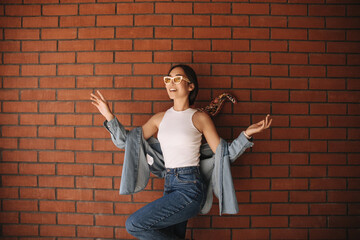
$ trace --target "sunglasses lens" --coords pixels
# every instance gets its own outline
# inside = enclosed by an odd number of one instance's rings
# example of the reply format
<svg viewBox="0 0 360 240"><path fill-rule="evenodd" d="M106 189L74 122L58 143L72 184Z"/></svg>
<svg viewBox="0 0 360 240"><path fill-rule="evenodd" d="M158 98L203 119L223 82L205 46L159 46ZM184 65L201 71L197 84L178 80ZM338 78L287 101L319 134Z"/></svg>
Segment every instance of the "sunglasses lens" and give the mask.
<svg viewBox="0 0 360 240"><path fill-rule="evenodd" d="M174 77L174 82L175 84L179 84L181 82L182 78L181 76L178 76Z"/></svg>
<svg viewBox="0 0 360 240"><path fill-rule="evenodd" d="M164 80L165 84L169 84L171 81L171 77L164 77Z"/></svg>

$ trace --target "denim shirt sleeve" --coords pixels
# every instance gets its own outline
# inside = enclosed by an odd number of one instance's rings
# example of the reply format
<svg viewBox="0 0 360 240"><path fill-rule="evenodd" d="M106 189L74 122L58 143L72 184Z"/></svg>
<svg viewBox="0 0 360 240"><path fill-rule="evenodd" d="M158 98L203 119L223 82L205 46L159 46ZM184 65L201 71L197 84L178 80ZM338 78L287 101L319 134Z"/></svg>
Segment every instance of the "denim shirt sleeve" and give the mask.
<svg viewBox="0 0 360 240"><path fill-rule="evenodd" d="M110 121L105 120L103 124L104 126L108 131L111 135L112 142L119 148L124 149L125 147L126 138L127 138L129 130L126 130L123 125L119 122L117 118L116 117Z"/></svg>
<svg viewBox="0 0 360 240"><path fill-rule="evenodd" d="M243 154L246 149L253 146L254 144L250 138L250 140L244 135L244 131L242 131L238 137L230 143L228 143L228 146L229 158L232 164L239 156Z"/></svg>

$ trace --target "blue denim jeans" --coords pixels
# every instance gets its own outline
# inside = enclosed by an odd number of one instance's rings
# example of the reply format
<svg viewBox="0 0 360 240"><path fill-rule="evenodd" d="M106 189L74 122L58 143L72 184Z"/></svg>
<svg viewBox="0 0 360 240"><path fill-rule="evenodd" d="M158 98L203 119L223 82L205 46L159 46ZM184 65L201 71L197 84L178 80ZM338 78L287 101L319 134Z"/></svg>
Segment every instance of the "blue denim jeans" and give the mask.
<svg viewBox="0 0 360 240"><path fill-rule="evenodd" d="M164 196L148 204L131 215L126 222L126 229L130 234L139 239L149 240L174 239L185 239L187 220L197 215L199 212L206 199L206 186L200 174L199 167L183 167L179 168L167 169L165 179Z"/></svg>

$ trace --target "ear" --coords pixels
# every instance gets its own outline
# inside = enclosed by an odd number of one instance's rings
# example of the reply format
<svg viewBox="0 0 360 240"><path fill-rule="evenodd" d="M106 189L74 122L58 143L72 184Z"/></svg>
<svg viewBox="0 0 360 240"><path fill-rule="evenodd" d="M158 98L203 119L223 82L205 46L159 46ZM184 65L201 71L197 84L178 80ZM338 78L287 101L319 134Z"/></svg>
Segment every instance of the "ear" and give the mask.
<svg viewBox="0 0 360 240"><path fill-rule="evenodd" d="M189 91L193 91L195 88L195 87L194 83L190 83L188 86Z"/></svg>

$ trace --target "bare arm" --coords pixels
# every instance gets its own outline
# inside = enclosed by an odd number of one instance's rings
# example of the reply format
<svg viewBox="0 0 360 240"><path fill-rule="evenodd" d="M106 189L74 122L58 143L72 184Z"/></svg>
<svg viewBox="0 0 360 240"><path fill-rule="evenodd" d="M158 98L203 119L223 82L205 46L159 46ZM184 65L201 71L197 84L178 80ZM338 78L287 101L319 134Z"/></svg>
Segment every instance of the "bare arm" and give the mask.
<svg viewBox="0 0 360 240"><path fill-rule="evenodd" d="M152 136L158 131L159 125L164 115L164 112L160 112L151 117L142 127L143 133L143 135L146 140L150 138Z"/></svg>
<svg viewBox="0 0 360 240"><path fill-rule="evenodd" d="M201 132L202 132L207 142L214 153L216 152L216 149L220 142L220 138L218 134L214 124L212 120L206 113L202 112L196 112L193 118L193 122L196 128Z"/></svg>

